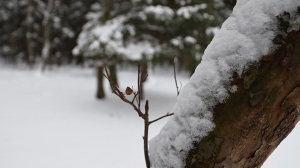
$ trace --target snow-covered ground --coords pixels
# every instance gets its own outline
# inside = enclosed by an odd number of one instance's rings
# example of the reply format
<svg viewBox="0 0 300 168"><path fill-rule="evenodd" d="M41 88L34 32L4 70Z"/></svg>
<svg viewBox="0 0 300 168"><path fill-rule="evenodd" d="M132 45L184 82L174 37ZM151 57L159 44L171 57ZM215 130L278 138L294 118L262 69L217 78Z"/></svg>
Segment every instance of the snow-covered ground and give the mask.
<svg viewBox="0 0 300 168"><path fill-rule="evenodd" d="M107 97L104 101L95 99L96 80L92 69L83 69L70 67L66 68L55 69L51 72L41 73L37 70L31 71L25 68L13 69L0 63L0 168L121 168L145 168L143 153L142 139L143 129L143 123L131 107L120 101L116 96L111 94L107 81L106 83ZM150 103L150 117L153 119L171 111L176 99L176 90L172 70L152 71L145 86L146 95ZM300 128L297 128L278 148L272 155L263 167L268 168L299 168ZM128 70L119 72L119 80L121 88L136 86L136 71ZM168 119L165 119L151 125L150 130L150 138L156 135ZM184 84L188 81L188 76L180 75L176 79Z"/></svg>

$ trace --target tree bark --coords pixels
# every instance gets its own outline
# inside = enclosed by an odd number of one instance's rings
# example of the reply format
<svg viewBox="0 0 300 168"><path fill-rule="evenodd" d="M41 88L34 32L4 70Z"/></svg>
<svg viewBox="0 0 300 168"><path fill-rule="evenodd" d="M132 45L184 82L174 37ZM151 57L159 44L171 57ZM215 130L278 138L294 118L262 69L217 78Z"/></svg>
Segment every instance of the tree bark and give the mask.
<svg viewBox="0 0 300 168"><path fill-rule="evenodd" d="M53 8L54 2L54 0L48 0L47 8L46 9L44 15L43 24L44 32L43 30L44 36L44 42L42 50L42 71L45 71L47 65L49 60L50 55L51 41L51 13Z"/></svg>
<svg viewBox="0 0 300 168"><path fill-rule="evenodd" d="M99 99L103 99L105 96L104 88L103 73L103 65L98 65L97 70L97 93L96 97Z"/></svg>
<svg viewBox="0 0 300 168"><path fill-rule="evenodd" d="M146 80L147 78L148 72L148 68L147 61L143 60L141 63L141 80ZM144 86L144 82L145 81L141 82L140 89L140 93L142 101L145 97Z"/></svg>
<svg viewBox="0 0 300 168"><path fill-rule="evenodd" d="M113 7L113 0L103 0L102 4L104 8L102 13L101 22L104 24L110 17L110 13Z"/></svg>
<svg viewBox="0 0 300 168"><path fill-rule="evenodd" d="M114 64L109 65L109 68L110 76L113 81L116 85L118 85L117 72L116 64L112 63Z"/></svg>
<svg viewBox="0 0 300 168"><path fill-rule="evenodd" d="M300 31L289 33L283 45L272 54L265 57L260 61L260 65L251 67L245 75L241 78L233 77L232 85L237 85L239 89L237 92L231 94L226 103L217 105L214 110L214 121L216 125L215 129L206 137L198 143L194 149L190 151L186 161L186 167L191 168L248 168L261 167L264 162L267 158L287 135L290 133L300 119Z"/></svg>
<svg viewBox="0 0 300 168"><path fill-rule="evenodd" d="M103 75L103 65L98 65L97 68L97 96L95 96L99 99L101 99L105 98ZM103 8L101 20L102 24L103 24L109 19L111 8L112 10L112 3L114 3L110 0L106 0L102 1ZM117 82L116 69L115 65L111 65L110 67L109 65L110 74L112 75L112 79L116 81L113 82ZM96 60L97 62L99 61L97 60Z"/></svg>
<svg viewBox="0 0 300 168"><path fill-rule="evenodd" d="M27 0L26 18L26 40L27 44L28 60L30 68L33 69L34 62L35 62L34 50L33 37L32 39L33 33L33 27L32 29L33 23L33 13L32 13L34 9L33 2L32 0Z"/></svg>

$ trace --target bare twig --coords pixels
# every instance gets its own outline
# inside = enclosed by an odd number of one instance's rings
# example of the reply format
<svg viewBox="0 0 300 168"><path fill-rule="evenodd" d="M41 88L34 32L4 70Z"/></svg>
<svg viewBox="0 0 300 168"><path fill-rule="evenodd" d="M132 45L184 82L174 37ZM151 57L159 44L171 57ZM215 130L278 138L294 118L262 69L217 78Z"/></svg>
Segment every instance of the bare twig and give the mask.
<svg viewBox="0 0 300 168"><path fill-rule="evenodd" d="M148 74L146 74L146 75L142 81L142 83L145 82L148 76Z"/></svg>
<svg viewBox="0 0 300 168"><path fill-rule="evenodd" d="M132 100L132 104L136 98L138 94L139 93L134 92L134 96Z"/></svg>
<svg viewBox="0 0 300 168"><path fill-rule="evenodd" d="M141 74L140 63L138 66L138 91L134 92L133 93L133 89L129 88L126 88L131 90L125 91L127 95L134 94L134 96L132 100L128 100L123 92L119 90L119 88L114 82L108 72L106 64L104 64L105 72L104 76L109 82L112 89L113 94L117 95L118 97L126 103L132 106L139 116L139 117L143 118L144 122L144 134L143 138L144 146L144 151L146 166L148 168L150 168L150 162L148 148L148 140L149 128L150 124L151 124L159 120L169 116L173 115L173 113L167 113L167 114L152 121L149 121L149 102L150 101L146 100L145 107L145 112L143 113L140 108L141 100L141 86L146 79L148 75L146 75L143 80ZM177 81L176 84L177 86Z"/></svg>
<svg viewBox="0 0 300 168"><path fill-rule="evenodd" d="M134 103L130 101L126 98L124 93L120 91L118 87L114 84L108 72L107 67L108 66L104 65L105 71L106 74L103 74L105 78L107 78L110 84L110 85L112 88L113 93L117 95L122 100L126 103L130 104L138 114L138 115L144 119L145 118L145 114L142 113L140 109L140 108L137 107Z"/></svg>
<svg viewBox="0 0 300 168"><path fill-rule="evenodd" d="M149 105L148 100L146 100L145 109L146 120L145 118L144 121L144 138L143 136L144 144L144 152L145 160L147 168L149 167L150 168L150 161L148 151L148 140L149 124L150 126L149 121L149 117L148 119L149 113Z"/></svg>
<svg viewBox="0 0 300 168"><path fill-rule="evenodd" d="M141 73L140 64L138 64L138 107L140 110L141 95L140 97L141 93L140 95L141 91L141 87L140 89L141 85L141 78L140 80L141 76Z"/></svg>
<svg viewBox="0 0 300 168"><path fill-rule="evenodd" d="M174 113L167 113L167 114L152 121L149 121L149 125L157 121L166 117L174 115Z"/></svg>
<svg viewBox="0 0 300 168"><path fill-rule="evenodd" d="M173 63L174 71L174 75L175 83L177 91L177 96L178 96L180 92L178 87L176 75L176 64L177 60L176 62L177 58L178 57L174 57Z"/></svg>

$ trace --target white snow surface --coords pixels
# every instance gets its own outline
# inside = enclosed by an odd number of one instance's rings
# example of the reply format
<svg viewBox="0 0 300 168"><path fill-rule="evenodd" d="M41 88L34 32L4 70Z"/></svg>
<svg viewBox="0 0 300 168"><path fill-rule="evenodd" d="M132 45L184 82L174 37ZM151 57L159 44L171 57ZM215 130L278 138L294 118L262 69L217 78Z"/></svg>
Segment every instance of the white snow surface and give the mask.
<svg viewBox="0 0 300 168"><path fill-rule="evenodd" d="M58 69L54 67L52 71L41 73L40 69L31 71L26 68L19 67L15 70L0 63L0 168L122 168L145 168L143 149L143 121L130 106L121 101L118 97L112 94L106 80L105 85L106 99L100 101L95 98L97 81L96 76L92 69L68 67ZM171 111L176 99L176 91L172 69L162 69L151 72L145 84L145 95L149 101L150 119L153 120ZM132 69L119 71L118 75L121 90L125 90L128 85L136 90L137 68ZM151 138L156 135L167 120L163 119L150 125L149 136ZM184 84L188 81L188 75L178 74L178 80Z"/></svg>
<svg viewBox="0 0 300 168"><path fill-rule="evenodd" d="M233 72L236 72L240 75L247 69L249 65L257 63L262 57L273 51L276 47L272 41L276 34L277 23L276 16L285 11L291 12L292 17L296 12L297 8L300 4L300 0L291 0L287 1L275 0L238 0L232 14L224 23L221 28L205 51L201 62L188 83L182 89L173 110L175 114L162 129L159 134L150 141L150 153L151 167L155 168L174 167L184 167L187 153L192 147L193 141L199 141L214 129L213 116L213 107L219 103L225 102L229 94L229 90L232 90L230 83Z"/></svg>
<svg viewBox="0 0 300 168"><path fill-rule="evenodd" d="M42 73L35 71L8 68L0 63L0 163L0 168L127 168L145 168L142 137L143 131L143 123L132 108L120 101L116 96L111 94L107 81L105 85L107 99L99 101L95 99L96 85L96 79L92 69L85 69L69 67ZM156 118L171 110L176 100L176 94L172 69L168 70L163 69L150 74L145 86L146 96L150 102L150 114L151 120ZM300 125L298 124L291 134L277 148L263 166L263 168L299 168L300 132ZM119 71L120 87L124 89L127 85L135 85L136 71ZM150 137L155 136L167 120L161 120L150 126ZM188 78L178 74L177 79L184 84L187 82Z"/></svg>

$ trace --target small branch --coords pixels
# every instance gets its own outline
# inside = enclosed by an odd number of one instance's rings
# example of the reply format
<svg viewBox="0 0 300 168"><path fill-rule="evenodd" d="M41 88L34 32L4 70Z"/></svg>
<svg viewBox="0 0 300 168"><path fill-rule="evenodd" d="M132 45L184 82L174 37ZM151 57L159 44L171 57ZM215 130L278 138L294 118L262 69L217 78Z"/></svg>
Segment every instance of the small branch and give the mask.
<svg viewBox="0 0 300 168"><path fill-rule="evenodd" d="M145 109L145 114L146 118L144 120L144 138L143 136L144 144L144 153L146 165L147 168L150 168L150 162L148 148L148 140L149 124L150 126L149 121L149 104L148 100L146 100Z"/></svg>
<svg viewBox="0 0 300 168"><path fill-rule="evenodd" d="M124 93L120 91L116 85L115 85L110 76L108 72L106 64L104 64L105 72L107 74L103 74L108 80L112 89L112 92L115 94L122 100L126 103L130 104L138 114L138 115L144 119L145 118L145 114L142 113L140 109L141 108L139 108L131 101L130 101L126 98Z"/></svg>
<svg viewBox="0 0 300 168"><path fill-rule="evenodd" d="M139 93L134 92L134 96L131 102L134 103L134 100L136 100L136 98L138 94Z"/></svg>
<svg viewBox="0 0 300 168"><path fill-rule="evenodd" d="M149 125L157 121L166 117L174 115L174 113L167 113L167 114L152 121L149 121Z"/></svg>
<svg viewBox="0 0 300 168"><path fill-rule="evenodd" d="M138 109L140 109L141 96L140 92L141 94L141 88L140 90L141 84L141 78L140 80L141 76L141 74L140 70L141 72L140 68L140 64L138 64L138 102L137 100L138 104Z"/></svg>
<svg viewBox="0 0 300 168"><path fill-rule="evenodd" d="M146 75L142 81L143 84L146 80L148 76L148 74L146 74Z"/></svg>
<svg viewBox="0 0 300 168"><path fill-rule="evenodd" d="M148 140L149 128L150 124L159 120L166 117L173 115L173 113L168 113L165 115L161 117L149 122L149 102L150 101L146 100L145 105L145 113L142 112L140 108L141 100L141 89L143 82L145 82L148 76L149 75L145 75L145 77L141 77L141 72L140 63L138 66L138 91L134 92L133 89L127 87L125 92L126 94L124 94L114 82L108 72L106 64L104 64L105 74L102 75L109 81L113 94L117 95L118 97L126 103L132 106L137 113L138 113L139 117L143 118L144 122L144 134L143 138L144 146L144 151L146 166L148 168L150 168L150 163L148 145ZM131 95L133 92L134 96L132 100L131 101L126 98L126 95ZM176 72L175 74L175 81L176 79ZM177 86L177 82L176 80L176 84ZM178 86L177 89L178 91ZM136 100L136 105L135 103Z"/></svg>
<svg viewBox="0 0 300 168"><path fill-rule="evenodd" d="M177 96L178 96L180 92L178 87L176 75L176 64L175 66L177 58L176 56L173 61L174 73L175 84L176 86L177 92Z"/></svg>
<svg viewBox="0 0 300 168"><path fill-rule="evenodd" d="M145 113L147 117L149 114L149 102L150 101L146 100L145 109Z"/></svg>

